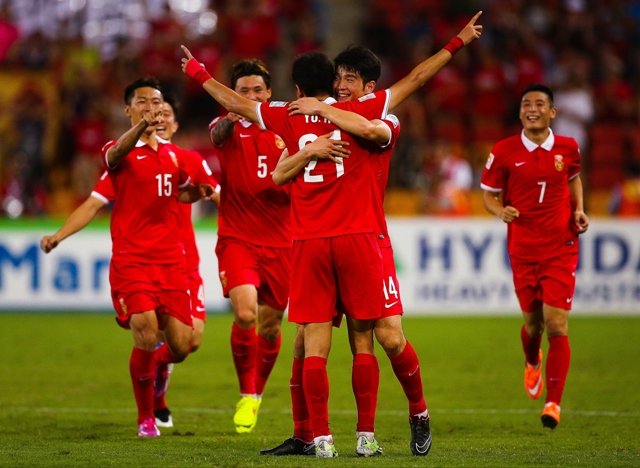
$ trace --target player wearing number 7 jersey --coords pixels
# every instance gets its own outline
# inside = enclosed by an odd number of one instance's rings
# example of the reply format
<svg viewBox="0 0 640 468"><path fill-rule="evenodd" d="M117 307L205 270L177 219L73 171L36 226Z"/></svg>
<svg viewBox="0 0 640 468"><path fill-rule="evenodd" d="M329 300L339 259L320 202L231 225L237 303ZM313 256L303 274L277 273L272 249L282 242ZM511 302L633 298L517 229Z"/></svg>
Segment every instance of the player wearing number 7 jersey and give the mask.
<svg viewBox="0 0 640 468"><path fill-rule="evenodd" d="M520 134L499 141L494 146L484 168L481 181L486 209L507 224L507 240L515 290L524 319L521 336L525 359L524 385L528 396L534 399L539 398L543 391L541 338L546 328L549 345L545 373L547 392L541 418L543 426L553 429L560 422L560 404L570 362L570 348L568 338L568 318L573 299L578 258L578 235L588 230L589 220L584 211L582 182L580 176L580 153L576 142L571 138L554 134L549 125L556 114L551 89L544 85L534 84L525 88L521 95L519 115L523 130Z"/></svg>

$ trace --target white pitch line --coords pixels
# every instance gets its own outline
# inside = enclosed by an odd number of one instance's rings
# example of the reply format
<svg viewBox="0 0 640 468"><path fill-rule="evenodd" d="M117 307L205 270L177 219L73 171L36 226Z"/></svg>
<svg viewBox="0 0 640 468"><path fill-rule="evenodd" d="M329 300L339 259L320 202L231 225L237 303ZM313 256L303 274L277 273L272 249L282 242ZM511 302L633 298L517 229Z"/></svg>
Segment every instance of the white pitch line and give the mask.
<svg viewBox="0 0 640 468"><path fill-rule="evenodd" d="M97 408L75 407L41 407L19 406L7 406L4 411L51 413L103 414L116 412L121 413L130 413L135 412L135 408ZM466 414L470 415L477 414L537 414L539 410L529 409L514 409L502 408L498 409L484 408L439 408L428 410L433 414ZM586 417L617 417L640 418L640 412L585 410L564 410L563 414ZM235 409L231 405L227 408L197 408L193 407L179 408L179 412L202 414L232 414ZM282 409L261 408L261 414L291 414L290 408ZM400 416L406 415L406 411L390 410L378 410L377 415ZM330 414L355 415L355 410L330 410Z"/></svg>

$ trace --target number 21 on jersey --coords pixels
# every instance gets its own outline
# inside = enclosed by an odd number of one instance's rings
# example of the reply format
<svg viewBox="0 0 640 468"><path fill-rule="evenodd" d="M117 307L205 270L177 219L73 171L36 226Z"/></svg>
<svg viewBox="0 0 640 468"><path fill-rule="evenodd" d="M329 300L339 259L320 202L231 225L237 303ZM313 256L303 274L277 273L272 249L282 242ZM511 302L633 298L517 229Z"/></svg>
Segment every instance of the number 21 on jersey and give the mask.
<svg viewBox="0 0 640 468"><path fill-rule="evenodd" d="M324 182L324 176L321 174L312 174L312 172L315 168L318 162L316 158L310 160L304 169L304 181L311 183L319 183ZM319 137L317 135L309 133L301 136L298 142L299 148L302 149L305 145L314 141ZM336 177L341 177L344 173L344 169L343 158L339 157L337 162L335 162L336 170ZM341 130L335 129L330 137L333 140L341 140Z"/></svg>

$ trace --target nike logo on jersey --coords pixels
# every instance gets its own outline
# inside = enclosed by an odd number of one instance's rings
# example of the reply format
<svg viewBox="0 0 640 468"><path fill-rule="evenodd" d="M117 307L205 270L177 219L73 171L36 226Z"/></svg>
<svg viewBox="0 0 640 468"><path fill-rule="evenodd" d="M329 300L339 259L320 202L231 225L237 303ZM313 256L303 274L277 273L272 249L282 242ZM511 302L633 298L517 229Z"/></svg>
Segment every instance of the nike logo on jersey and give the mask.
<svg viewBox="0 0 640 468"><path fill-rule="evenodd" d="M239 134L240 138L249 138L252 136L248 134L243 134L241 133Z"/></svg>
<svg viewBox="0 0 640 468"><path fill-rule="evenodd" d="M139 160L141 160L147 157L146 155L138 155L137 158Z"/></svg>
<svg viewBox="0 0 640 468"><path fill-rule="evenodd" d="M527 388L527 390L531 396L535 396L538 392L541 384L542 384L542 378L541 378L537 381L535 386L531 388Z"/></svg>
<svg viewBox="0 0 640 468"><path fill-rule="evenodd" d="M387 309L391 308L392 307L398 303L398 301L395 301L389 304L384 303L386 304L383 306Z"/></svg>
<svg viewBox="0 0 640 468"><path fill-rule="evenodd" d="M572 298L567 298L566 301L568 303L570 303L572 300Z"/></svg>
<svg viewBox="0 0 640 468"><path fill-rule="evenodd" d="M515 165L517 167L519 167L527 163L525 162L516 162Z"/></svg>

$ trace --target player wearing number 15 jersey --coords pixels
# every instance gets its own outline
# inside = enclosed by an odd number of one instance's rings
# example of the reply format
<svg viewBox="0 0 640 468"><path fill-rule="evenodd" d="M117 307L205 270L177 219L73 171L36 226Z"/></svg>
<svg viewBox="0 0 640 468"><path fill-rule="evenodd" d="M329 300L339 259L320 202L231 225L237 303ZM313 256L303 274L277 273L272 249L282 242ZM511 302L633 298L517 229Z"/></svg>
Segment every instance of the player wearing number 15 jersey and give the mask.
<svg viewBox="0 0 640 468"><path fill-rule="evenodd" d="M508 224L508 250L511 262L515 290L524 318L521 337L525 358L524 386L528 396L535 399L543 394L541 335L546 328L549 345L545 376L547 394L541 417L543 426L553 428L560 422L560 404L570 362L570 349L568 337L568 318L573 299L578 258L578 235L588 229L589 220L584 211L582 183L580 177L580 153L575 139L553 134L549 124L556 114L552 91L547 86L535 84L524 89L521 96L519 116L523 127L521 134L504 139L495 144L484 168L481 181L486 209Z"/></svg>

